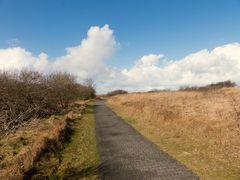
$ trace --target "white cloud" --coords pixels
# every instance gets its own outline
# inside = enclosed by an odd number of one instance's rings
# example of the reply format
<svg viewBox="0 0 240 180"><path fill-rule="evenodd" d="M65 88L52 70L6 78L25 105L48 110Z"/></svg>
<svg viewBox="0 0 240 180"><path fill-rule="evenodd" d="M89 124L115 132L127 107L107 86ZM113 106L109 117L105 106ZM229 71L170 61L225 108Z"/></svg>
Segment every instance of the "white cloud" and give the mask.
<svg viewBox="0 0 240 180"><path fill-rule="evenodd" d="M23 48L19 47L15 47L4 49L0 49L0 69L18 69L27 68L31 69L45 72L58 71L66 71L72 73L76 75L81 79L90 78L88 77L93 77L105 70L105 65L104 61L110 58L114 52L116 46L116 42L114 37L113 32L107 24L101 28L97 26L92 27L88 30L87 37L81 41L80 45L74 47L66 48L66 55L57 58L50 61L46 53L41 53L36 56L29 52Z"/></svg>
<svg viewBox="0 0 240 180"><path fill-rule="evenodd" d="M0 49L0 69L8 70L9 69L18 69L27 68L31 69L34 68L38 70L42 67L43 63L48 63L47 60L47 55L43 53L42 53L38 56L34 56L29 52L22 48L18 47L14 47L12 48L4 49Z"/></svg>
<svg viewBox="0 0 240 180"><path fill-rule="evenodd" d="M74 47L68 48L66 49L67 53L66 55L58 58L53 62L53 67L57 70L68 71L77 75L82 78L94 77L100 73L105 70L105 65L104 61L112 56L116 47L116 43L115 39L113 35L113 31L110 29L108 25L101 28L97 27L91 27L88 32L86 39L82 40L81 45Z"/></svg>
<svg viewBox="0 0 240 180"><path fill-rule="evenodd" d="M178 60L172 60L166 61L163 55L159 55L155 54L146 55L139 59L134 66L128 69L118 70L112 70L111 74L112 78L107 80L105 84L103 84L102 90L105 91L111 90L117 88L124 88L131 91L135 91L148 90L156 88L176 88L180 86L189 85L204 85L209 83L227 80L231 80L240 83L240 43L234 43L221 46L216 48L211 51L205 49L195 53L189 55L182 59Z"/></svg>
<svg viewBox="0 0 240 180"><path fill-rule="evenodd" d="M163 54L152 54L146 55L136 61L135 65L129 68L121 69L114 67L107 66L106 60L111 58L114 52L118 48L112 31L107 24L101 28L97 26L89 28L86 39L85 37L78 46L66 48L66 55L49 60L47 53L40 53L39 55L35 55L21 47L13 47L5 49L0 49L0 69L18 69L27 68L44 72L61 71L66 71L74 74L78 76L80 80L91 77L97 79L98 85L98 91L104 92L118 88L126 89L132 91L137 91L148 90L156 88L176 88L185 85L203 85L214 82L226 80L231 80L240 83L240 43L233 43L218 47L210 51L206 49L200 51L189 55L179 60L168 60Z"/></svg>

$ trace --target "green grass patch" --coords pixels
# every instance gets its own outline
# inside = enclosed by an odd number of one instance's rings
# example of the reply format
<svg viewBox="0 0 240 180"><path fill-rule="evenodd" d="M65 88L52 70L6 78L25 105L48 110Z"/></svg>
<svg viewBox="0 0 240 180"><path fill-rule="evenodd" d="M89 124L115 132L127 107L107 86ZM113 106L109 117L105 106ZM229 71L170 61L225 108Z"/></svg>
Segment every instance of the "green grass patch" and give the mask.
<svg viewBox="0 0 240 180"><path fill-rule="evenodd" d="M96 140L95 133L95 123L93 110L93 106L94 102L89 102L85 109L81 112L76 109L71 109L75 113L79 113L79 115L73 115L76 117L69 121L68 127L65 133L58 143L49 143L48 147L46 150L37 162L35 162L33 167L27 174L28 179L67 179L87 179L85 180L94 179L98 179L98 172L99 160L97 150Z"/></svg>
<svg viewBox="0 0 240 180"><path fill-rule="evenodd" d="M73 133L71 137L70 141L61 153L61 163L56 173L56 176L63 179L98 179L98 171L99 160L97 152L96 140L95 135L95 124L93 112L93 102L87 106L82 118L74 121L73 129Z"/></svg>

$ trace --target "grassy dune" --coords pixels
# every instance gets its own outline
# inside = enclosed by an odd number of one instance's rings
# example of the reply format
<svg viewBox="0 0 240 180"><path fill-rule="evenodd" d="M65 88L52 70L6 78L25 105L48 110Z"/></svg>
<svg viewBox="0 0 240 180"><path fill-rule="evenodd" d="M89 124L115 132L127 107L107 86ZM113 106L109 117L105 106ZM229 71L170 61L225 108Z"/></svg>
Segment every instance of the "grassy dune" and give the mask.
<svg viewBox="0 0 240 180"><path fill-rule="evenodd" d="M60 149L55 147L49 148L47 150L34 165L32 172L33 172L31 179L98 179L98 173L97 171L98 167L98 157L96 145L95 132L95 127L93 115L93 106L90 104L86 106L86 107L82 114L80 114L76 111L74 114L79 116L75 116L72 120L69 125L69 134L67 139L65 139Z"/></svg>
<svg viewBox="0 0 240 180"><path fill-rule="evenodd" d="M36 170L35 166L37 161L48 152L51 152L61 148L65 137L69 135L69 123L74 119L81 116L81 112L84 107L82 106L77 106L76 109L78 113L77 114L72 111L62 115L54 115L49 118L43 119L37 119L33 120L25 126L18 129L17 131L1 137L0 142L0 179L22 179L26 177L32 176Z"/></svg>
<svg viewBox="0 0 240 180"><path fill-rule="evenodd" d="M90 102L87 106L85 102L78 102L72 106L70 111L68 113L61 115L55 115L45 119L38 119L31 121L31 123L24 127L19 129L15 132L1 138L0 141L0 179L80 179L97 179L98 159L95 136L95 130L93 112L93 106Z"/></svg>
<svg viewBox="0 0 240 180"><path fill-rule="evenodd" d="M114 96L108 99L108 104L121 116L129 123L157 145L180 161L197 174L203 179L240 179L240 93L240 89L236 88L224 88L222 89L207 91L183 91L171 92L149 93L140 93Z"/></svg>

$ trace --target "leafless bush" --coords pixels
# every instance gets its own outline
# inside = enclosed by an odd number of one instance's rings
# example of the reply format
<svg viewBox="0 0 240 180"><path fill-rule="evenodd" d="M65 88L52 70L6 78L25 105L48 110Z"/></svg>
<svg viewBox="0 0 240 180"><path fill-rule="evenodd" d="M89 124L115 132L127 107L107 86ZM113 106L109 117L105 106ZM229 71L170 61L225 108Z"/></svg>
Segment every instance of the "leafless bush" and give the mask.
<svg viewBox="0 0 240 180"><path fill-rule="evenodd" d="M178 90L183 91L203 91L210 90L219 89L225 87L235 87L236 85L235 83L229 80L228 81L224 81L216 83L209 84L209 85L198 87L200 86L195 86L190 87L188 86L182 87Z"/></svg>
<svg viewBox="0 0 240 180"><path fill-rule="evenodd" d="M150 93L154 93L163 92L168 92L172 90L169 89L153 89L149 91L146 92Z"/></svg>
<svg viewBox="0 0 240 180"><path fill-rule="evenodd" d="M94 87L86 86L77 83L75 77L69 74L65 73L57 73L46 75L37 72L24 70L19 73L7 72L0 72L0 85L1 83L0 92L0 131L6 131L14 129L24 122L29 120L34 117L44 117L55 113L59 113L62 109L67 108L70 103L78 99L85 99L92 98L95 94Z"/></svg>
<svg viewBox="0 0 240 180"><path fill-rule="evenodd" d="M107 96L113 96L121 94L127 94L128 92L124 90L122 90L118 89L120 90L115 90L108 93L107 92Z"/></svg>

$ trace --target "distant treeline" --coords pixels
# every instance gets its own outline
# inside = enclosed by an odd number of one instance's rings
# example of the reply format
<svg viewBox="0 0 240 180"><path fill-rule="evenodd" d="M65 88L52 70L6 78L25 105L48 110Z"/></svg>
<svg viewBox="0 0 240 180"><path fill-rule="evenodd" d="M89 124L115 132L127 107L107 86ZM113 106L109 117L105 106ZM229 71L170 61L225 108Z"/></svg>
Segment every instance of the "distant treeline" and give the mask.
<svg viewBox="0 0 240 180"><path fill-rule="evenodd" d="M68 73L56 73L45 75L38 72L32 71L27 71L25 70L17 73L7 72L0 72L0 131L6 131L14 129L24 122L28 121L33 118L40 118L57 113L61 112L62 109L66 109L72 102L81 99L87 99L95 97L95 90L93 85L91 81L84 85L77 83L76 78Z"/></svg>
<svg viewBox="0 0 240 180"><path fill-rule="evenodd" d="M127 94L128 92L124 90L118 89L119 90L115 90L107 93L106 95L109 96L113 96L123 94Z"/></svg>
<svg viewBox="0 0 240 180"><path fill-rule="evenodd" d="M204 91L208 90L219 89L225 87L235 87L236 85L237 84L229 80L228 81L224 81L210 84L205 86L190 86L192 87L186 86L182 87L178 90L183 91Z"/></svg>

